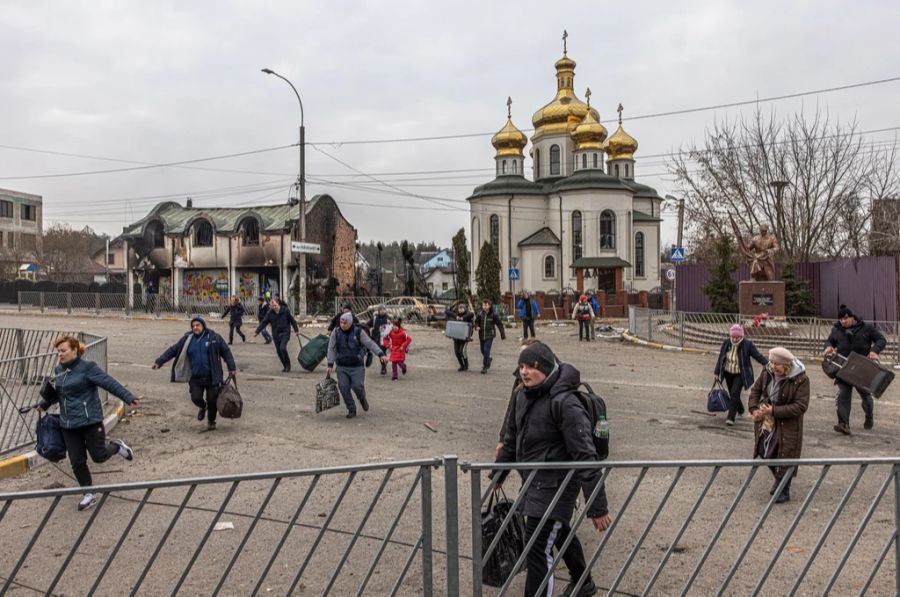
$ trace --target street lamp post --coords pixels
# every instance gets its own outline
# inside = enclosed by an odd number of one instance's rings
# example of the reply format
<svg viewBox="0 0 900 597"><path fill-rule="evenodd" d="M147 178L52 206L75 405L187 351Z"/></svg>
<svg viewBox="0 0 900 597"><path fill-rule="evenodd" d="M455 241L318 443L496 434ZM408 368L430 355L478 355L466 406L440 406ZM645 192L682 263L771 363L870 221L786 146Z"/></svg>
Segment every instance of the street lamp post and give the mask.
<svg viewBox="0 0 900 597"><path fill-rule="evenodd" d="M305 209L306 203L305 154L305 136L304 113L302 100L296 88L287 78L268 68L264 68L260 70L266 74L275 76L284 81L291 87L298 101L300 108L299 149L299 170L296 186L299 192L299 200L298 204L299 210L298 216L300 241L306 241ZM295 257L297 270L298 300L298 314L304 317L307 313L306 296L306 253L297 253Z"/></svg>

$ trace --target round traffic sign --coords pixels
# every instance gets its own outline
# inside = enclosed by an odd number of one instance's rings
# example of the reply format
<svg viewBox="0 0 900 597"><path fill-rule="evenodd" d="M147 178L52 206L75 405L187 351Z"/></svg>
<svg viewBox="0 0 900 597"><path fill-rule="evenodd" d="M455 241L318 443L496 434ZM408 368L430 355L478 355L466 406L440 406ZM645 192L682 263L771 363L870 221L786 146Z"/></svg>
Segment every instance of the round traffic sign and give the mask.
<svg viewBox="0 0 900 597"><path fill-rule="evenodd" d="M676 277L676 273L675 269L668 269L665 274L668 281L674 281Z"/></svg>

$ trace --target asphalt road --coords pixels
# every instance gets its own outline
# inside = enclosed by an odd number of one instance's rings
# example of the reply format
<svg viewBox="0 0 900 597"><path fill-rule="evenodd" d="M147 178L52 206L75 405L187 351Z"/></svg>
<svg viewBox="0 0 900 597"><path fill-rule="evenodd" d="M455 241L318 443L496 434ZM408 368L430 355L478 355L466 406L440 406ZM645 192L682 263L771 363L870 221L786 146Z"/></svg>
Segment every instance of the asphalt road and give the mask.
<svg viewBox="0 0 900 597"><path fill-rule="evenodd" d="M241 420L220 420L218 430L207 433L188 397L186 384L169 384L169 370L151 371L152 360L189 328L187 322L0 315L2 327L75 328L109 336L109 372L143 400L113 432L135 448L135 461L90 465L98 483L116 483L371 463L458 455L461 461L491 462L515 367L518 329L495 343L494 366L486 376L478 373L477 343L470 345L471 372L457 373L451 343L437 330L412 327L408 374L395 382L379 375L376 364L367 373L370 410L349 421L342 406L315 415L314 390L324 371L282 373L273 348L258 340L233 345L245 407ZM658 351L613 341L580 343L572 326L540 326L537 333L607 399L611 424L611 461L740 458L752 456L752 425L747 417L726 429L723 416L705 414L706 393L712 380L713 356ZM335 595L355 591L419 471L415 468L395 470L374 502L384 471L359 473L351 482L332 520L327 517L348 476L323 477L280 554L260 590L284 592L324 522L330 522L304 573L301 592L321 593L370 503L373 510L332 589ZM814 362L808 364L814 394L805 421L803 457L897 456L900 433L900 384L876 402L876 429L864 433L859 402L853 403L852 438L834 434L833 387ZM679 591L731 503L746 471L722 470L653 588L655 595ZM210 592L271 486L270 480L240 484L220 518L237 528L213 533L181 589L189 594ZM618 587L626 594L640 594L711 473L708 468L683 473ZM766 593L783 593L795 577L857 469L834 467L826 476L766 583ZM198 488L189 504L213 511L189 510L173 531L141 590L146 594L168 593L231 487L222 483ZM143 511L97 592L115 595L134 583L186 491L179 488L157 491ZM594 569L598 585L610 587L676 475L676 469L649 469ZM278 488L225 585L224 594L248 594L311 478L285 480ZM745 494L697 580L694 594L704 594L718 587L765 508L771 478L761 469ZM86 591L135 509L134 502L109 499L58 587L71 595ZM76 497L63 497L17 579L26 584L45 589L88 514L75 512ZM801 469L791 505L775 507L726 594L748 593L820 471ZM809 590L821 589L883 480L886 469L867 471L809 573ZM365 590L375 595L390 591L422 529L418 489ZM837 586L858 591L893 527L893 487L875 512ZM0 519L0 533L10 541L0 557L0 575L7 575L31 537L50 501L16 503L17 515ZM0 482L0 491L16 491L73 485L67 466L43 466L28 475ZM623 506L639 469L610 472L608 490L614 517ZM433 470L434 550L444 550L442 470ZM460 473L460 551L470 556L468 474ZM890 553L871 589L873 595L893 593L893 557ZM421 593L421 565L414 560L399 594ZM580 531L590 554L601 536L584 526ZM444 561L436 552L434 570L439 587L443 587ZM212 319L211 326L227 335L227 323ZM464 587L470 574L466 560L461 565ZM299 347L294 339L288 349L294 357ZM141 491L126 496L140 500Z"/></svg>

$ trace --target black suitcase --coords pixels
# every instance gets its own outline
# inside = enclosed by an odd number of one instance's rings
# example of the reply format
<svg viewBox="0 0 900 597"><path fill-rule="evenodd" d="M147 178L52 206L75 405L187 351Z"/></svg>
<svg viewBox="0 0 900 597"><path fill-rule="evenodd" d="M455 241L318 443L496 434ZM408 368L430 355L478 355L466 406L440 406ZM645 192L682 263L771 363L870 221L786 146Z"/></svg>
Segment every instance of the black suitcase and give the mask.
<svg viewBox="0 0 900 597"><path fill-rule="evenodd" d="M845 362L840 368L836 375L837 379L858 389L863 392L870 393L879 399L894 379L894 372L876 361L858 353L850 353Z"/></svg>

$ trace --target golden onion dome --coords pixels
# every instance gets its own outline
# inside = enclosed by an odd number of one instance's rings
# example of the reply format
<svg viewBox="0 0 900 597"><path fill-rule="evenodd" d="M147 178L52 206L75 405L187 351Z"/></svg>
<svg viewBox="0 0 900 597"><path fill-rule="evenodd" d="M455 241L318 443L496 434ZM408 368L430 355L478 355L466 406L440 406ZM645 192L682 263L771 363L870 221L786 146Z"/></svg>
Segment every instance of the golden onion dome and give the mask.
<svg viewBox="0 0 900 597"><path fill-rule="evenodd" d="M623 108L620 103L617 110L619 114L619 125L615 132L607 141L605 149L611 160L622 159L634 159L634 154L638 147L638 142L634 138L624 131L622 124L622 114Z"/></svg>
<svg viewBox="0 0 900 597"><path fill-rule="evenodd" d="M512 101L509 97L507 101L508 113L508 118L505 126L492 137L491 142L497 152L497 156L511 155L520 156L524 155L522 151L527 144L527 136L513 124L511 118L511 107Z"/></svg>
<svg viewBox="0 0 900 597"><path fill-rule="evenodd" d="M608 133L606 128L594 116L594 110L590 108L590 100L591 92L589 88L586 91L587 105L588 109L581 123L573 130L571 134L576 144L576 149L602 149L604 140L606 139Z"/></svg>
<svg viewBox="0 0 900 597"><path fill-rule="evenodd" d="M572 133L577 126L581 124L588 112L592 112L593 118L599 122L599 114L585 103L576 97L574 91L574 70L576 65L575 61L568 57L565 42L567 35L564 31L564 55L555 63L557 83L557 90L556 97L550 102L534 113L532 120L535 130L531 141L535 141L546 135L566 133Z"/></svg>

